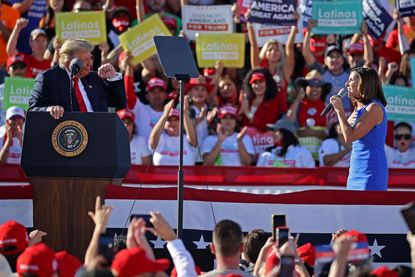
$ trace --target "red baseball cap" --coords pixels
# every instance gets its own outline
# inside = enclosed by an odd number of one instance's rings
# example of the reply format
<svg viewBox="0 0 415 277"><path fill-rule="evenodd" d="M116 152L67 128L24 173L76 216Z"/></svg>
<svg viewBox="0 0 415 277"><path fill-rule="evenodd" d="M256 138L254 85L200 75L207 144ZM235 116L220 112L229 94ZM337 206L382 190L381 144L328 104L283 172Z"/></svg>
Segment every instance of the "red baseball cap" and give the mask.
<svg viewBox="0 0 415 277"><path fill-rule="evenodd" d="M25 226L15 221L8 221L1 225L0 226L0 253L7 255L13 255L22 252L28 245L29 240L27 232ZM3 248L13 248L6 250Z"/></svg>
<svg viewBox="0 0 415 277"><path fill-rule="evenodd" d="M315 38L311 37L310 42L310 50L312 53L316 53L323 52L324 54L324 50L326 49L327 44L326 40L326 36L320 36Z"/></svg>
<svg viewBox="0 0 415 277"><path fill-rule="evenodd" d="M124 277L135 276L143 273L147 273L158 272L166 270L170 265L170 261L167 259L159 259L155 260L148 258L145 251L139 247L128 249L124 249L117 253L112 263L112 269L116 272L117 276Z"/></svg>
<svg viewBox="0 0 415 277"><path fill-rule="evenodd" d="M364 234L358 231L354 230L350 230L345 233L344 233L339 237L346 236L355 237L355 242L368 242L367 236Z"/></svg>
<svg viewBox="0 0 415 277"><path fill-rule="evenodd" d="M66 251L61 251L56 253L55 254L55 258L57 262L58 266L59 274L60 277L71 277L75 276L76 271L82 266L80 260L76 257L70 254Z"/></svg>
<svg viewBox="0 0 415 277"><path fill-rule="evenodd" d="M123 109L118 111L117 110L117 114L121 120L125 119L129 119L131 122L135 122L135 115L131 110L127 109Z"/></svg>
<svg viewBox="0 0 415 277"><path fill-rule="evenodd" d="M297 252L299 257L303 260L303 262L309 265L310 266L314 266L315 262L315 248L311 243L307 243L297 248Z"/></svg>
<svg viewBox="0 0 415 277"><path fill-rule="evenodd" d="M265 75L263 73L257 72L255 74L254 72L251 76L249 83L250 84L254 83L254 82L259 80L260 81L265 81L266 79Z"/></svg>
<svg viewBox="0 0 415 277"><path fill-rule="evenodd" d="M162 88L165 92L167 88L167 86L166 82L162 79L155 77L154 77L150 79L147 84L147 92L151 91L153 88L158 87Z"/></svg>
<svg viewBox="0 0 415 277"><path fill-rule="evenodd" d="M40 277L50 277L56 272L58 267L57 262L54 255L54 251L48 247L44 243L40 243L26 248L24 252L18 257L16 265L16 269L17 273L21 274L26 273L33 273Z"/></svg>
<svg viewBox="0 0 415 277"><path fill-rule="evenodd" d="M203 78L191 78L187 84L186 85L185 91L188 92L194 87L199 86L199 85L203 86L207 89L208 93L212 88L212 85L206 82L207 81Z"/></svg>
<svg viewBox="0 0 415 277"><path fill-rule="evenodd" d="M237 110L237 109L231 106L223 106L219 111L218 115L219 119L221 119L225 117L226 115L230 115L236 118Z"/></svg>
<svg viewBox="0 0 415 277"><path fill-rule="evenodd" d="M351 44L350 45L347 51L347 54L351 55L354 54L358 54L363 55L364 53L364 47L363 43L360 42Z"/></svg>
<svg viewBox="0 0 415 277"><path fill-rule="evenodd" d="M15 64L16 63L21 63L27 66L27 64L24 59L25 57L26 56L22 53L19 53L13 56L9 57L8 58L6 64L6 69L9 70L9 67Z"/></svg>
<svg viewBox="0 0 415 277"><path fill-rule="evenodd" d="M372 271L371 274L372 275L379 277L398 277L398 274L394 271L385 266L382 266Z"/></svg>
<svg viewBox="0 0 415 277"><path fill-rule="evenodd" d="M210 76L215 74L216 73L216 69L214 68L205 68L203 71L204 76Z"/></svg>

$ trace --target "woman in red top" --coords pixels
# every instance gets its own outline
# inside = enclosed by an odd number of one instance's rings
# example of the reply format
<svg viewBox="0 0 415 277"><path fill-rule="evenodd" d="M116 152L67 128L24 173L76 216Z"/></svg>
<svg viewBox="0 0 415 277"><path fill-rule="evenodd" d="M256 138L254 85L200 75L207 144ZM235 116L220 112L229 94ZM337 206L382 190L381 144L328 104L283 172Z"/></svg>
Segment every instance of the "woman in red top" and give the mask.
<svg viewBox="0 0 415 277"><path fill-rule="evenodd" d="M281 93L278 92L277 85L271 74L266 68L252 69L246 76L244 82L244 93L241 101L241 105L239 113L241 117L242 126L251 126L257 128L260 132L264 132L267 130L266 125L275 123L286 110L286 104L284 98Z"/></svg>
<svg viewBox="0 0 415 277"><path fill-rule="evenodd" d="M321 112L325 109L325 104L323 100L327 94L331 89L331 84L323 81L320 73L316 70L312 70L307 74L305 78L301 77L296 79L295 83L298 89L298 93L296 98L287 113L287 118L291 120L294 124L298 124L299 128L304 127L305 129L306 136L315 136L322 139L326 137L326 133L324 132L311 130L310 127L326 127L326 116L321 116Z"/></svg>

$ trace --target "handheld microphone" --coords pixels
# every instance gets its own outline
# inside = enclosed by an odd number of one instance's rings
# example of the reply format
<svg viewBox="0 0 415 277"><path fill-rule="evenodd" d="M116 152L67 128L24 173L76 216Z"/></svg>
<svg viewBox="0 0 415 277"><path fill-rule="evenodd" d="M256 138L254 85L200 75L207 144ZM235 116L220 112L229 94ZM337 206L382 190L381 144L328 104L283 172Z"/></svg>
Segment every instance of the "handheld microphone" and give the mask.
<svg viewBox="0 0 415 277"><path fill-rule="evenodd" d="M71 60L70 65L70 70L72 74L73 75L77 74L79 72L83 65L82 61L77 58L75 58Z"/></svg>
<svg viewBox="0 0 415 277"><path fill-rule="evenodd" d="M327 115L327 113L333 109L333 106L330 102L325 108L321 114L321 116L323 116ZM343 88L338 92L337 96L341 98L342 98L346 95L348 91L347 88Z"/></svg>

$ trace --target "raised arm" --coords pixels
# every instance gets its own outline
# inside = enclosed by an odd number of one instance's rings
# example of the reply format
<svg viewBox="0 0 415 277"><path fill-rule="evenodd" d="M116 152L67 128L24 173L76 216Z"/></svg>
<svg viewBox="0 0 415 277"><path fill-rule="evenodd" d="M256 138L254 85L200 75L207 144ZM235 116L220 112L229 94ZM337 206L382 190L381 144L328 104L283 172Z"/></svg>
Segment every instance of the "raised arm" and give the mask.
<svg viewBox="0 0 415 277"><path fill-rule="evenodd" d="M17 50L17 43L21 30L27 26L28 24L28 20L24 18L19 18L16 22L16 24L11 34L7 43L6 50L8 56L10 57L16 55L18 51Z"/></svg>
<svg viewBox="0 0 415 277"><path fill-rule="evenodd" d="M298 32L297 26L295 25L291 27L291 29L287 42L285 46L285 52L286 58L285 63L283 68L284 72L284 75L287 80L289 80L293 72L295 64L295 54L294 50L295 44L295 39L296 35ZM299 16L297 13L294 13L294 17L298 20Z"/></svg>
<svg viewBox="0 0 415 277"><path fill-rule="evenodd" d="M143 0L136 0L136 12L138 24L139 23L143 21L144 21L145 16L145 12Z"/></svg>
<svg viewBox="0 0 415 277"><path fill-rule="evenodd" d="M186 96L184 102L185 100L184 107L184 127L186 134L187 139L190 145L194 147L198 146L197 145L197 136L196 132L195 127L192 122L192 119L190 118L189 107L189 102L188 97L190 96Z"/></svg>
<svg viewBox="0 0 415 277"><path fill-rule="evenodd" d="M373 50L371 45L370 44L368 28L367 24L364 22L362 23L362 27L361 29L364 47L364 61L365 61L364 65L365 67L369 67L372 65L373 61Z"/></svg>
<svg viewBox="0 0 415 277"><path fill-rule="evenodd" d="M255 35L253 24L248 22L247 24L249 43L250 41L250 56L251 68L254 69L259 67L260 63L259 53L259 49Z"/></svg>
<svg viewBox="0 0 415 277"><path fill-rule="evenodd" d="M168 118L168 115L174 103L174 100L170 100L164 107L164 111L163 114L157 123L153 128L150 134L149 139L149 143L151 150L154 150L157 146L158 141L164 128L164 126Z"/></svg>
<svg viewBox="0 0 415 277"><path fill-rule="evenodd" d="M243 144L243 139L246 133L248 127L246 125L240 132L237 136L238 149L241 162L242 165L244 166L248 166L252 163L253 157L251 154L249 154L246 148L244 142Z"/></svg>
<svg viewBox="0 0 415 277"><path fill-rule="evenodd" d="M20 3L16 3L12 5L12 7L18 10L21 15L27 12L32 4L33 4L34 0L24 0L24 1Z"/></svg>
<svg viewBox="0 0 415 277"><path fill-rule="evenodd" d="M302 100L305 98L305 93L304 88L300 87L298 90L297 96L291 105L287 112L287 117L291 122L295 124L297 120L297 117L298 109Z"/></svg>
<svg viewBox="0 0 415 277"><path fill-rule="evenodd" d="M312 52L311 51L310 47L311 41L310 43L311 38L312 28L314 28L316 25L316 21L311 19L308 22L308 28L305 34L302 52L303 55L307 65L311 65L316 61L314 56Z"/></svg>

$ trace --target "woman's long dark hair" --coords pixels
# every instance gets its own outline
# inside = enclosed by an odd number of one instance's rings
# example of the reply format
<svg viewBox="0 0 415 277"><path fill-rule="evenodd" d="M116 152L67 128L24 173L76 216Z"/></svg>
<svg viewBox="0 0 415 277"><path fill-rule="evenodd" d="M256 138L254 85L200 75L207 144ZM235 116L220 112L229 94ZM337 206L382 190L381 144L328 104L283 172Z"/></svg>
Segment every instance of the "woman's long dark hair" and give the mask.
<svg viewBox="0 0 415 277"><path fill-rule="evenodd" d="M268 101L272 99L277 95L278 91L277 85L271 74L268 69L262 68L256 68L258 69L253 69L248 72L245 77L243 83L244 91L247 93L248 97L249 102L250 101L255 98L255 94L249 82L251 78L251 76L255 73L261 73L265 76L266 80L266 89L264 99L264 101Z"/></svg>
<svg viewBox="0 0 415 277"><path fill-rule="evenodd" d="M296 146L299 145L299 142L296 136L292 133L286 129L279 129L279 133L280 132L282 136L282 140L281 142L282 146L281 150L277 153L277 156L282 157L284 157L286 154L288 150L288 147L292 145ZM270 152L278 146L272 146L268 148L267 147L266 152Z"/></svg>
<svg viewBox="0 0 415 277"><path fill-rule="evenodd" d="M351 73L356 72L360 77L359 89L360 99L355 99L358 101L366 105L373 99L378 99L385 107L387 104L387 102L383 92L381 82L377 73L374 69L369 68L365 67L357 67L359 68L352 69Z"/></svg>

